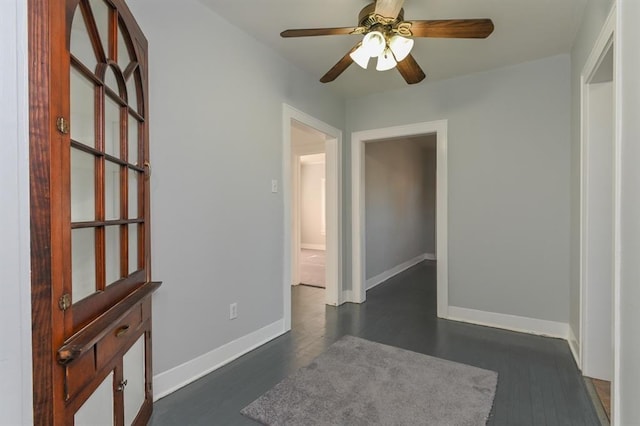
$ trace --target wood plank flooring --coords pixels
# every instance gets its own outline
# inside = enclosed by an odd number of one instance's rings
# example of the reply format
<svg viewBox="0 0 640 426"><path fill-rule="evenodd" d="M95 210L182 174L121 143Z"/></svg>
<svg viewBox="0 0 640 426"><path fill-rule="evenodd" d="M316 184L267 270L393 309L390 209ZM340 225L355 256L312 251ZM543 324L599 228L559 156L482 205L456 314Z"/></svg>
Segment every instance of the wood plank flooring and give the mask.
<svg viewBox="0 0 640 426"><path fill-rule="evenodd" d="M611 419L611 403L610 399L611 391L611 382L594 378L590 378L591 381L595 389L598 398L606 415L609 420Z"/></svg>
<svg viewBox="0 0 640 426"><path fill-rule="evenodd" d="M307 364L341 336L348 334L438 357L496 371L499 375L494 407L487 424L493 426L557 426L561 425L580 426L599 425L594 408L585 388L584 382L575 364L566 341L438 319L436 315L436 267L434 262L425 261L369 291L366 304L348 304L338 307L324 306L324 289L297 286L292 289L292 331L270 342L155 403L151 425L253 425L257 424L238 413L241 409L297 369ZM416 419L416 425L425 424L424 420Z"/></svg>

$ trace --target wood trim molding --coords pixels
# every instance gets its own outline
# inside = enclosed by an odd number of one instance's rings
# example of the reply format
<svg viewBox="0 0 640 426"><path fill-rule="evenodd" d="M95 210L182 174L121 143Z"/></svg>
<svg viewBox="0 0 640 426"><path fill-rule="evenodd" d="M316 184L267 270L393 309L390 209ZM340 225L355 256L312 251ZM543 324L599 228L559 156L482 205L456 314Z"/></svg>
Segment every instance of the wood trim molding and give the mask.
<svg viewBox="0 0 640 426"><path fill-rule="evenodd" d="M29 125L30 183L31 286L32 324L33 399L34 425L52 425L64 409L62 397L55 398L54 389L62 389L63 369L53 367L52 355L63 342L64 316L52 302L61 295L53 294L52 288L62 289L61 283L53 284L61 276L60 247L53 246L53 241L60 241L60 237L54 238L61 229L52 229L52 223L56 223L50 212L59 212L59 197L50 196L50 189L60 177L51 173L53 163L60 157L59 144L49 143L55 138L59 139L55 129L53 89L50 84L52 73L51 58L56 55L55 44L51 34L60 34L60 25L65 22L65 2L61 0L28 0Z"/></svg>
<svg viewBox="0 0 640 426"><path fill-rule="evenodd" d="M520 332L550 337L560 338L565 340L569 340L569 325L565 323L538 319L507 314L498 313L453 306L449 306L449 320L464 322L503 329Z"/></svg>

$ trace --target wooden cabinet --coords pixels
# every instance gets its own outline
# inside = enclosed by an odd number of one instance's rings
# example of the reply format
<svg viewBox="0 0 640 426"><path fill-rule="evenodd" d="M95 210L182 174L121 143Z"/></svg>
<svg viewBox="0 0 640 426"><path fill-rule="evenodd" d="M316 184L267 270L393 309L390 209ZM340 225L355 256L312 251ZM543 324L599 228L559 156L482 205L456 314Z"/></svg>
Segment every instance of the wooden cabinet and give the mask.
<svg viewBox="0 0 640 426"><path fill-rule="evenodd" d="M31 250L33 339L34 417L36 424L104 424L115 425L146 424L152 412L151 325L151 296L161 283L152 281L150 264L148 96L147 41L123 0L29 0Z"/></svg>

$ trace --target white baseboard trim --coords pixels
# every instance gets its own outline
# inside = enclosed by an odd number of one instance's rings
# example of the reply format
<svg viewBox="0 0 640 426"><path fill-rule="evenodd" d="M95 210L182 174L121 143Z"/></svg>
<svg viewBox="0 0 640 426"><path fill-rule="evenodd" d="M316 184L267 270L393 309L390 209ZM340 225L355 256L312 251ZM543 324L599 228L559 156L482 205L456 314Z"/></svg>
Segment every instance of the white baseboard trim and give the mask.
<svg viewBox="0 0 640 426"><path fill-rule="evenodd" d="M313 244L301 243L300 247L303 249L320 250L326 250L326 245L324 244Z"/></svg>
<svg viewBox="0 0 640 426"><path fill-rule="evenodd" d="M365 289L369 290L396 275L425 260L429 254L425 253L419 255L414 258L400 264L377 275L366 280Z"/></svg>
<svg viewBox="0 0 640 426"><path fill-rule="evenodd" d="M154 401L164 397L232 361L252 350L285 333L284 324L284 318L249 334L239 338L200 356L154 376Z"/></svg>
<svg viewBox="0 0 640 426"><path fill-rule="evenodd" d="M579 344L572 327L569 325L569 336L568 341L571 352L577 365L580 370L582 370L581 360L579 354L580 353L579 348Z"/></svg>
<svg viewBox="0 0 640 426"><path fill-rule="evenodd" d="M425 260L430 260L434 261L437 260L436 255L435 253L425 253Z"/></svg>
<svg viewBox="0 0 640 426"><path fill-rule="evenodd" d="M447 319L457 321L465 322L532 334L560 338L568 340L569 336L569 325L565 323L551 321L518 316L483 311L453 306L449 306Z"/></svg>

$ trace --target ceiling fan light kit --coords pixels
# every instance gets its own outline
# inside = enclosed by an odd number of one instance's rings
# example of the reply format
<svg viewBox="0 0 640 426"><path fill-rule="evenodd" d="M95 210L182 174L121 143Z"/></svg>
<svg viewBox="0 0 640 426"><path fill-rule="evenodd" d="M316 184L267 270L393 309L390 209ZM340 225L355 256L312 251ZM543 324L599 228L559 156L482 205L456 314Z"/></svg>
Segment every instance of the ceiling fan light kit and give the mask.
<svg viewBox="0 0 640 426"><path fill-rule="evenodd" d="M364 36L363 40L357 49L350 54L351 59L364 69L368 67L369 58L374 57L379 59L375 70L382 71L390 70L395 67L398 62L406 58L412 49L414 42L413 40L398 35L394 35L390 37L384 35L379 31L371 31Z"/></svg>
<svg viewBox="0 0 640 426"><path fill-rule="evenodd" d="M378 60L376 68L377 71L386 71L392 69L397 66L397 61L395 60L394 55L388 47L382 54L378 56Z"/></svg>
<svg viewBox="0 0 640 426"><path fill-rule="evenodd" d="M414 44L414 40L412 39L406 38L399 35L394 35L389 41L389 48L393 53L395 57L396 61L401 61L405 59L409 54Z"/></svg>
<svg viewBox="0 0 640 426"><path fill-rule="evenodd" d="M319 80L326 83L334 80L354 62L366 70L371 57L377 57L376 71L385 71L396 67L408 84L416 84L425 78L425 74L410 53L415 41L410 37L461 38L487 38L493 31L494 27L491 19L464 19L404 21L403 0L378 0L366 6L359 13L359 27L304 29L294 29L286 30L281 33L281 37L301 37L310 36L364 34L363 40L355 46Z"/></svg>
<svg viewBox="0 0 640 426"><path fill-rule="evenodd" d="M349 54L350 58L361 67L365 70L367 68L369 61L371 57L365 48L360 43L359 47Z"/></svg>

